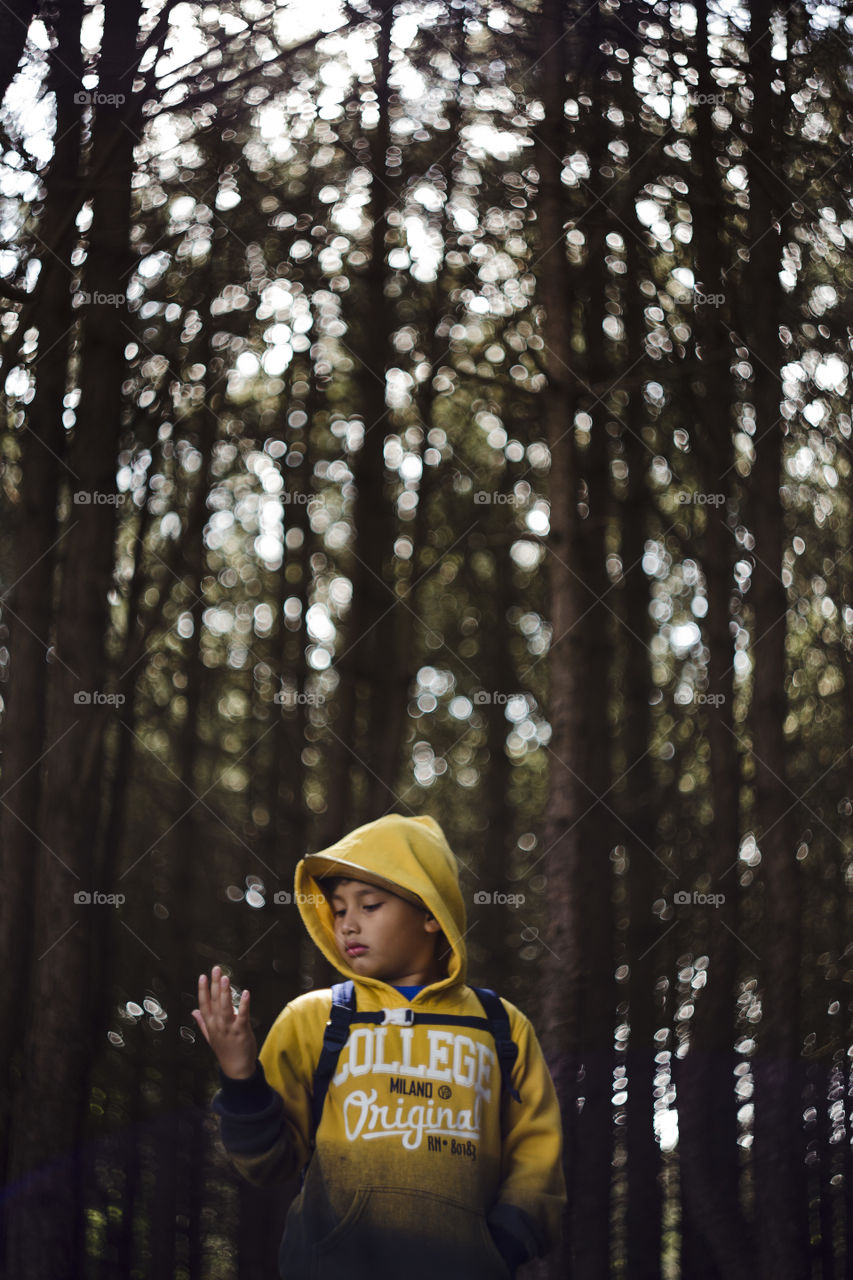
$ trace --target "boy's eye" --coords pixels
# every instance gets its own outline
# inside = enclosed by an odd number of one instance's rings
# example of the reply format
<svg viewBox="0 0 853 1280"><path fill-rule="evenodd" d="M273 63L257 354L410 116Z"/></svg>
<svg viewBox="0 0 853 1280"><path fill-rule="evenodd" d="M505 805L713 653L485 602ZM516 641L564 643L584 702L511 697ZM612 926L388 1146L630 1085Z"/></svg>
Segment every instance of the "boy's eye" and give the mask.
<svg viewBox="0 0 853 1280"><path fill-rule="evenodd" d="M382 903L375 903L371 904L362 904L364 910L372 912L382 905ZM334 910L333 914L335 918L345 914L344 910Z"/></svg>

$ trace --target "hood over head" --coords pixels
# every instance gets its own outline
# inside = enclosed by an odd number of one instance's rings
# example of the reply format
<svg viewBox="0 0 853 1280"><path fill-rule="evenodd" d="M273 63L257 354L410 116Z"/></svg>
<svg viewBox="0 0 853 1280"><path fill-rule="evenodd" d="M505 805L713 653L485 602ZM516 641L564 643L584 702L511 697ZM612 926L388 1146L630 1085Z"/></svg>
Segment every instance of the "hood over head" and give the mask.
<svg viewBox="0 0 853 1280"><path fill-rule="evenodd" d="M429 985L431 989L446 989L466 981L467 955L464 940L466 917L459 881L459 866L439 824L429 816L408 817L391 813L356 829L331 846L301 859L295 873L296 900L304 923L313 941L333 966L350 979L377 986L389 984L355 974L337 947L331 906L323 891L321 877L341 876L372 883L430 911L439 924L452 954L446 958L447 977Z"/></svg>

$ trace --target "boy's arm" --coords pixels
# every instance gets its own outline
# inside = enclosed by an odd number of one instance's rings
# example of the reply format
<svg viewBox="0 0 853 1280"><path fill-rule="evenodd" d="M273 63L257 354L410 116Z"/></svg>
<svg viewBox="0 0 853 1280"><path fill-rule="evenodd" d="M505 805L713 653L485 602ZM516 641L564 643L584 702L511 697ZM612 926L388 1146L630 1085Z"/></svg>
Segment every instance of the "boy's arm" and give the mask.
<svg viewBox="0 0 853 1280"><path fill-rule="evenodd" d="M231 1079L219 1071L221 1087L212 1100L211 1107L219 1116L223 1144L235 1168L250 1182L259 1186L286 1181L307 1162L310 1151L310 1095L314 1069L305 1046L305 1028L298 1038L293 1010L290 1004L279 1015L261 1049L253 1076L246 1079Z"/></svg>
<svg viewBox="0 0 853 1280"><path fill-rule="evenodd" d="M520 1050L512 1073L512 1083L521 1095L520 1103L508 1097L503 1102L503 1130L500 1190L486 1218L496 1243L512 1268L551 1250L560 1240L562 1215L567 1199L562 1163L562 1128L558 1102L552 1079L531 1022L513 1005L504 999L510 1018L512 1036Z"/></svg>

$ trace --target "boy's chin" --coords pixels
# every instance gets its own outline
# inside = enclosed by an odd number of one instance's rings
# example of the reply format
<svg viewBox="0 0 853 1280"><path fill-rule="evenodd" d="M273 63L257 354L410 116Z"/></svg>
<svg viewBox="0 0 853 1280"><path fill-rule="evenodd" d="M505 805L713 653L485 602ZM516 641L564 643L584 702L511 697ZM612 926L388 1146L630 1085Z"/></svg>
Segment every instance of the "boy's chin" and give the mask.
<svg viewBox="0 0 853 1280"><path fill-rule="evenodd" d="M359 956L351 956L344 953L345 963L357 973L381 981L385 981L392 985L396 980L393 975L386 970L381 963L372 957L369 953Z"/></svg>

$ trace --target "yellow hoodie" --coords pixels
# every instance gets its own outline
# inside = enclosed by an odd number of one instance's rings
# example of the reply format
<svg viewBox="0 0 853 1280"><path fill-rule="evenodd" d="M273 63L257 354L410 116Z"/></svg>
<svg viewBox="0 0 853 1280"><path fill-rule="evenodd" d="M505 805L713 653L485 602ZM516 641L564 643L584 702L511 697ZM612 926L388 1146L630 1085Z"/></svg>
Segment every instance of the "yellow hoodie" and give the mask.
<svg viewBox="0 0 853 1280"><path fill-rule="evenodd" d="M219 1074L223 1087L211 1103L221 1118L223 1142L237 1170L256 1185L285 1180L307 1163L302 1189L290 1207L279 1253L280 1274L287 1280L506 1280L522 1260L548 1252L558 1241L566 1194L561 1162L562 1128L554 1087L533 1028L521 1010L503 999L518 1054L511 1078L521 1102L503 1094L493 1036L480 1028L353 1024L331 1079L312 1153L311 1092L332 999L327 988L298 996L281 1011L262 1046L255 1078L236 1083ZM466 982L465 914L457 862L438 824L429 817L409 818L391 814L360 827L328 849L302 859L296 868L295 899L309 934L327 959L354 984L358 1011L397 1009L484 1017L483 1006ZM421 903L436 917L451 949L446 976L418 991L410 1000L389 983L355 974L337 947L331 908L315 876L334 874L381 884Z"/></svg>

